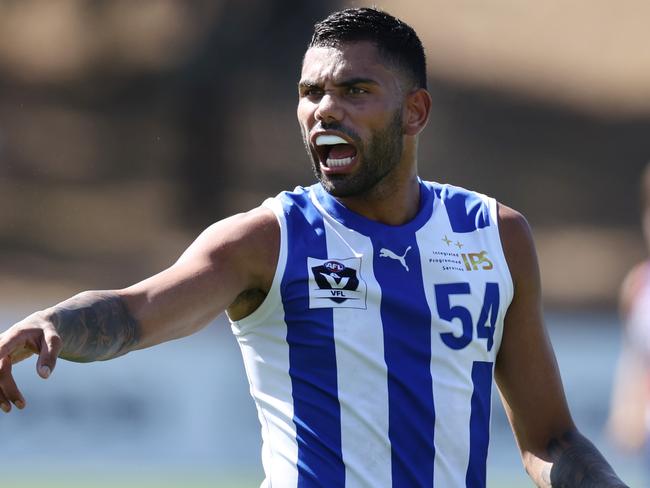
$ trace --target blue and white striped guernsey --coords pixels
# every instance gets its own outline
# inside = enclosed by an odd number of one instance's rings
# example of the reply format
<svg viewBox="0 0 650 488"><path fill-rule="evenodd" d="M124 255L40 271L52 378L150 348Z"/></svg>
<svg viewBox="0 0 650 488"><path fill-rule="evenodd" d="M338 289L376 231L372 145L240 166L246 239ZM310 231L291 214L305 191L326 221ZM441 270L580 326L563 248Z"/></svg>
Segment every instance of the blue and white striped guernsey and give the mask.
<svg viewBox="0 0 650 488"><path fill-rule="evenodd" d="M386 226L353 213L316 185L283 193L263 204L274 210L281 227L281 249L276 274L269 294L255 313L231 325L239 343L262 428L262 457L266 478L261 486L276 488L485 487L493 370L502 335L504 317L513 295L513 285L500 243L495 200L457 187L421 182L421 204L415 219L401 226Z"/></svg>

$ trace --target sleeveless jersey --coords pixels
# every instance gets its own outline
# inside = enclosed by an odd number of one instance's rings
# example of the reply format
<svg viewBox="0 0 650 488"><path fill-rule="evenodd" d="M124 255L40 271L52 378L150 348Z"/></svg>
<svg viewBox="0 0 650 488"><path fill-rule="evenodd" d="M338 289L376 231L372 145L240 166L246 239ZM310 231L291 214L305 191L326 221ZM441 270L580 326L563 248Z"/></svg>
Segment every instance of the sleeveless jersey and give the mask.
<svg viewBox="0 0 650 488"><path fill-rule="evenodd" d="M231 325L239 344L262 429L262 459L266 478L261 487L279 488L485 487L490 423L493 370L502 335L504 317L513 295L513 285L500 242L495 199L456 187L420 181L420 209L412 221L400 226L383 225L354 213L328 194L319 184L282 193L263 204L274 210L281 228L281 248L275 277L267 298L255 312Z"/></svg>

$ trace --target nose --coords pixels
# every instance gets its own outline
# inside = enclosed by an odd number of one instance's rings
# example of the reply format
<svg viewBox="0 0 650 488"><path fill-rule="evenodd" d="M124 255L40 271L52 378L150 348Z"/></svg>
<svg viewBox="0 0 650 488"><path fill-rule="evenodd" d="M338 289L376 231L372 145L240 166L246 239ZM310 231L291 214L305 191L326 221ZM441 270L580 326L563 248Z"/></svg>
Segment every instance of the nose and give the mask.
<svg viewBox="0 0 650 488"><path fill-rule="evenodd" d="M330 93L325 93L319 101L317 108L314 115L317 120L324 122L341 121L344 113L343 108L336 96Z"/></svg>

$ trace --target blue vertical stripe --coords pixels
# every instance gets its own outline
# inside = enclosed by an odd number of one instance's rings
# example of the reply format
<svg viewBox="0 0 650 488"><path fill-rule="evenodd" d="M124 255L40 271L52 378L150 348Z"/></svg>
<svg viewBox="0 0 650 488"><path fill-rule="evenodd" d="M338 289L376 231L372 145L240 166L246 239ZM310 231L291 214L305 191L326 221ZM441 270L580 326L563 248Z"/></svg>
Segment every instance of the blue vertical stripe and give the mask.
<svg viewBox="0 0 650 488"><path fill-rule="evenodd" d="M486 488L486 468L488 451L490 422L492 378L493 362L474 361L472 369L472 382L474 388L471 401L470 434L470 455L466 478L466 488Z"/></svg>
<svg viewBox="0 0 650 488"><path fill-rule="evenodd" d="M391 233L390 237L385 233L372 236L374 252L374 274L383 292L380 310L384 334L384 351L388 374L389 418L389 437L392 449L392 488L433 487L433 478L435 451L434 444L435 415L432 389L431 364L431 316L425 295L419 253L414 234ZM383 247L401 257L411 246L405 257L407 269L399 260L381 255Z"/></svg>
<svg viewBox="0 0 650 488"><path fill-rule="evenodd" d="M345 487L345 468L342 460L340 404L338 400L337 371L333 330L333 314L330 308L309 310L309 274L307 258L327 259L325 231L322 217L309 202L307 193L300 192L291 196L285 194L284 203L287 224L288 248L287 266L282 282L281 291L287 326L287 341L289 345L289 373L291 378L294 413L294 422L296 426L298 450L298 488Z"/></svg>

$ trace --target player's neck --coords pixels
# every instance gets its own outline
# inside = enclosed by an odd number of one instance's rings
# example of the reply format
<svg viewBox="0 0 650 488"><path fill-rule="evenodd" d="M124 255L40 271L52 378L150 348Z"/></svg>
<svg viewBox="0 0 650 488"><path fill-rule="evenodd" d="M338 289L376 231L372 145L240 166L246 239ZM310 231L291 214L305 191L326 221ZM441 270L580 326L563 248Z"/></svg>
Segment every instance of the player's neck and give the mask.
<svg viewBox="0 0 650 488"><path fill-rule="evenodd" d="M411 170L404 174L391 175L381 182L368 193L360 196L336 198L349 209L371 220L388 225L396 226L405 224L414 218L418 212L420 203L420 188L414 164Z"/></svg>

